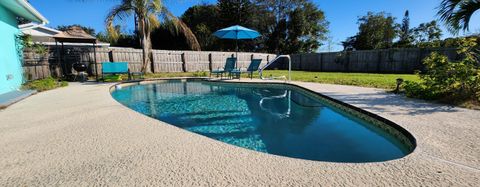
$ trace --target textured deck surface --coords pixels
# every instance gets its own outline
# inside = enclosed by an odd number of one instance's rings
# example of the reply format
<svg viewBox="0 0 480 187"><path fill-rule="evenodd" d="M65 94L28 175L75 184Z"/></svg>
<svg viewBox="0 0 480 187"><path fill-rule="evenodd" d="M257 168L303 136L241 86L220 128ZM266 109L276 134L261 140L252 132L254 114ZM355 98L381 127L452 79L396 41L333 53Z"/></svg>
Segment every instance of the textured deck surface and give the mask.
<svg viewBox="0 0 480 187"><path fill-rule="evenodd" d="M2 94L0 94L0 109L3 108L5 108L12 104L17 102L31 95L36 93L36 91L30 90L27 90L23 91L15 91L9 92Z"/></svg>
<svg viewBox="0 0 480 187"><path fill-rule="evenodd" d="M480 111L471 110L428 103L386 93L382 90L367 88L309 83L295 83L299 85L365 109L391 120L408 130L415 136L418 146L413 153L401 159L385 162L357 164L334 163L300 160L261 153L219 142L178 128L137 113L121 105L110 96L109 91L110 84L72 84L67 87L37 94L0 111L0 186L36 186L40 185L85 186L102 185L121 186L142 185L169 186L210 186L214 185L255 186L263 185L284 186L298 185L305 186L342 186L476 186L480 180Z"/></svg>

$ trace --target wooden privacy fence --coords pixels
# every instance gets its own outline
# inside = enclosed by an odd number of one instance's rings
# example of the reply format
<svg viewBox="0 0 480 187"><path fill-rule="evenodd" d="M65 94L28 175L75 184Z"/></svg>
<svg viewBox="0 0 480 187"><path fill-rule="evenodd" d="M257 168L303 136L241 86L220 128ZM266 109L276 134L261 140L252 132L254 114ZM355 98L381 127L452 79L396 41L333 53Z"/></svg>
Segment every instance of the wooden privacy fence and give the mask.
<svg viewBox="0 0 480 187"><path fill-rule="evenodd" d="M83 63L88 65L88 72L91 76L95 74L94 67L94 55L92 47L65 47L64 54L60 55L61 52L54 47L51 47L47 54L41 55L36 54L33 50L27 48L24 52L24 60L23 64L26 79L31 80L39 79L51 76L60 76L63 68L68 73L72 73L72 64L78 62ZM209 71L213 69L223 68L227 58L232 56L236 53L232 52L195 51L179 51L153 50L153 72L157 73L162 72L186 72ZM141 70L142 62L142 49L120 48L97 48L96 51L97 66L99 74L101 73L101 62L128 62L130 70L137 72ZM247 68L252 59L262 59L262 65L264 65L270 60L274 59L277 55L260 53L246 53L240 52L238 55L238 67L243 68ZM65 59L61 61L61 56Z"/></svg>
<svg viewBox="0 0 480 187"><path fill-rule="evenodd" d="M292 61L292 70L312 71L333 72L359 72L382 73L413 73L417 70L423 70L424 66L422 62L424 58L428 56L432 52L438 52L447 56L452 60L456 60L461 57L456 53L456 49L452 48L440 48L430 49L411 48L407 49L394 49L372 50L358 51L321 53L299 54L291 55ZM284 59L281 63L277 63L271 68L286 69L288 65Z"/></svg>
<svg viewBox="0 0 480 187"><path fill-rule="evenodd" d="M424 70L422 60L432 52L438 52L447 56L452 60L458 60L460 57L454 48L442 48L426 49L412 48L410 49L395 49L373 50L342 52L299 54L292 55L292 70L334 72L360 72L383 73L412 73L416 70ZM31 49L24 50L24 60L23 65L25 72L25 78L29 80L39 79L51 76L62 76L62 70L66 70L67 74L72 72L72 64L77 62L88 64L88 74L94 75L94 55L92 47L65 47L63 55L64 60L60 60L60 51L53 47L49 49L47 53L42 55L37 54ZM160 72L186 72L209 71L215 69L223 68L226 58L231 57L236 53L231 52L189 51L179 51L153 50L153 71L157 73ZM140 71L142 63L142 49L120 48L97 48L96 56L98 67L98 72L101 73L101 62L128 62L130 70L136 72ZM249 65L251 59L262 59L261 67L277 56L273 54L253 53L238 53L238 67L245 68ZM268 69L287 69L288 65L284 59L274 64Z"/></svg>
<svg viewBox="0 0 480 187"><path fill-rule="evenodd" d="M23 67L26 81L27 80L33 80L45 78L50 76L54 73L51 72L56 68L51 67L50 64L50 58L51 54L37 54L31 50L29 49L28 49L24 51L23 58L24 58L23 63Z"/></svg>

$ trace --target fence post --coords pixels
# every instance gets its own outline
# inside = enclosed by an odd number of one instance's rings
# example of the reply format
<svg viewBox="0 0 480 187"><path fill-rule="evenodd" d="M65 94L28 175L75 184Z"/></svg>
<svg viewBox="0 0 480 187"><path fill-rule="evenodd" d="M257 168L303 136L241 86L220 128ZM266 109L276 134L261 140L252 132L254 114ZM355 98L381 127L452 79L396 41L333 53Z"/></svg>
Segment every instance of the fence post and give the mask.
<svg viewBox="0 0 480 187"><path fill-rule="evenodd" d="M381 72L381 56L382 52L381 50L377 50L377 68L376 66L377 73Z"/></svg>
<svg viewBox="0 0 480 187"><path fill-rule="evenodd" d="M182 66L182 70L183 72L187 72L186 65L185 53L184 51L181 55Z"/></svg>
<svg viewBox="0 0 480 187"><path fill-rule="evenodd" d="M109 61L112 62L114 62L113 50L112 50L108 52L109 57Z"/></svg>
<svg viewBox="0 0 480 187"><path fill-rule="evenodd" d="M210 53L208 54L209 66L209 71L212 71L213 70L213 66L212 53Z"/></svg>
<svg viewBox="0 0 480 187"><path fill-rule="evenodd" d="M300 54L299 57L299 61L298 70L304 70L302 68L302 64L304 64L302 56L304 55ZM308 68L308 65L307 66Z"/></svg>
<svg viewBox="0 0 480 187"><path fill-rule="evenodd" d="M318 58L319 56L319 71L322 72L323 70L323 54L321 53L320 52Z"/></svg>
<svg viewBox="0 0 480 187"><path fill-rule="evenodd" d="M150 66L151 70L152 73L156 73L155 66L154 55L155 55L152 49L151 54L152 54L151 57L151 64L147 65ZM143 51L140 56L142 59L142 68L143 66Z"/></svg>
<svg viewBox="0 0 480 187"><path fill-rule="evenodd" d="M343 71L346 72L350 71L349 70L349 66L348 68L350 60L350 56L351 52L349 51L348 50L345 54L344 63L344 67Z"/></svg>

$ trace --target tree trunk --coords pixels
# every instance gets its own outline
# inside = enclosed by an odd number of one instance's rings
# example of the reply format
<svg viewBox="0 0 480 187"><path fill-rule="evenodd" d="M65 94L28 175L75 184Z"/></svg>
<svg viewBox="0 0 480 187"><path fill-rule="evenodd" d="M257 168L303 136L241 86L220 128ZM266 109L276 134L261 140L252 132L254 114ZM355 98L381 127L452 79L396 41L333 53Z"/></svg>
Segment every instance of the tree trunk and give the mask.
<svg viewBox="0 0 480 187"><path fill-rule="evenodd" d="M146 18L144 17L139 16L138 18L139 22L139 34L141 38L142 52L143 62L141 70L144 73L152 73L152 63L151 56L152 58L151 49L150 33L147 26L146 25Z"/></svg>

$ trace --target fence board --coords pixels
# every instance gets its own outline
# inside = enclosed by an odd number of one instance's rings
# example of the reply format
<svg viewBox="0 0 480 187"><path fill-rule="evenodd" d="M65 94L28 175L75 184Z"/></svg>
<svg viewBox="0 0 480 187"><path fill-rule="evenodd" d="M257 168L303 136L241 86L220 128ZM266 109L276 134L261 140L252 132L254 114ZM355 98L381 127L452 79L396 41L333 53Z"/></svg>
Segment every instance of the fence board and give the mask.
<svg viewBox="0 0 480 187"><path fill-rule="evenodd" d="M154 72L182 72L184 71L182 59L182 53L180 52L175 51L167 52L169 51L164 51L154 50L153 53L154 68Z"/></svg>
<svg viewBox="0 0 480 187"><path fill-rule="evenodd" d="M210 71L210 53L206 52L185 52L184 54L186 71L189 72L206 71Z"/></svg>

